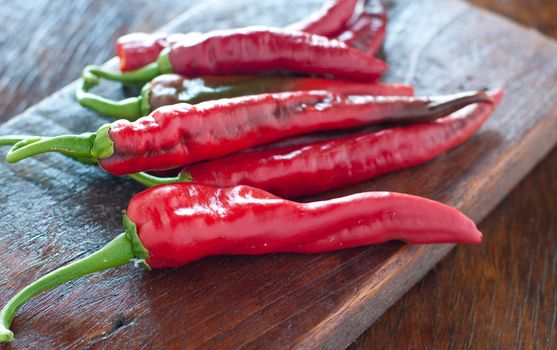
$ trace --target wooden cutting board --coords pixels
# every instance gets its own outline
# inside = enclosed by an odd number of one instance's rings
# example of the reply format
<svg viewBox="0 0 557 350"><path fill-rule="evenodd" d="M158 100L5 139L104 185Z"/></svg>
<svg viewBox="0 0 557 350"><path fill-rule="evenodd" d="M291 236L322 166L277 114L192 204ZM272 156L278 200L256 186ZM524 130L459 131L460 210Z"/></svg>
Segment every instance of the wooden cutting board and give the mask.
<svg viewBox="0 0 557 350"><path fill-rule="evenodd" d="M394 243L312 256L285 254L256 257L214 257L179 269L145 272L130 266L84 278L43 294L22 308L13 325L17 341L1 348L222 348L346 347L454 246L450 245L416 246ZM503 86L508 96L490 121L469 142L428 164L313 198L327 198L367 190L390 190L418 194L456 206L479 222L557 142L557 45L542 36L459 1L432 0L393 2L385 56L391 67L385 80L415 84L419 94L440 93ZM121 231L119 212L141 187L124 178L114 178L95 167L83 165L50 153L12 165L0 164L0 305L26 284L57 267L97 249ZM231 1L213 0L192 8L165 29L177 31L202 31L253 24L283 25L314 11L322 0L298 2L241 0ZM67 87L0 127L0 134L25 133L52 135L95 130L105 119L80 107L73 99L74 85ZM105 96L121 97L121 91L113 85L98 90Z"/></svg>

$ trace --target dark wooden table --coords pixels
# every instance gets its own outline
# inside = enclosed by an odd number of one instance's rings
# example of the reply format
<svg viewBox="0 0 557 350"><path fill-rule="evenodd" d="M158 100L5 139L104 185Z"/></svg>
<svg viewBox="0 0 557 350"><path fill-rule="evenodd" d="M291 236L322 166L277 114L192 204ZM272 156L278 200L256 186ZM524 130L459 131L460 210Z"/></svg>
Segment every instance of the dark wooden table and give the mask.
<svg viewBox="0 0 557 350"><path fill-rule="evenodd" d="M479 225L485 234L485 242L479 247L459 247L450 254L430 273L380 318L351 348L356 349L386 348L390 349L411 348L557 348L557 210L557 150L555 150ZM195 1L173 0L114 2L87 0L77 2L63 1L30 0L22 2L3 1L0 21L0 122L22 111L75 79L84 65L90 63L101 63L113 55L112 42L122 33L140 30L151 31L194 5ZM557 38L557 2L553 0L522 1L516 0L472 0L478 4L487 7Z"/></svg>

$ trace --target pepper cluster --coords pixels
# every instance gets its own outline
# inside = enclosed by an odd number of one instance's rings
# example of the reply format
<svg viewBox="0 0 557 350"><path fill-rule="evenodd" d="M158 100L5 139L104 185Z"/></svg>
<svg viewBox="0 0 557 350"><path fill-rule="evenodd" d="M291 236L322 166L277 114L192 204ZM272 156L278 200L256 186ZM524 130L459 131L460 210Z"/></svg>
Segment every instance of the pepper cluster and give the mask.
<svg viewBox="0 0 557 350"><path fill-rule="evenodd" d="M314 15L284 28L253 27L205 33L163 34L132 33L119 38L116 47L121 72L90 65L83 70L83 84L76 93L77 100L84 106L111 117L121 118L91 133L50 137L14 135L0 137L0 145L12 145L6 159L10 164L40 153L58 152L84 163L97 164L112 175L125 175L151 188L133 197L124 216L124 232L100 250L87 257L53 271L17 293L0 312L0 342L14 340L9 327L18 309L34 295L81 276L138 260L146 268L174 267L217 254L317 253L396 240L412 243L480 243L482 236L471 219L454 208L423 198L399 193L367 192L320 202L298 203L288 199L332 190L428 161L462 143L480 128L503 97L502 90L469 92L441 96L415 97L412 86L378 82L388 65L376 57L383 41L387 23L386 8L380 0L330 0ZM89 92L103 78L130 84L144 84L139 96L116 102ZM315 133L334 129L336 134ZM368 126L382 127L369 132ZM283 222L296 222L287 227Z"/></svg>

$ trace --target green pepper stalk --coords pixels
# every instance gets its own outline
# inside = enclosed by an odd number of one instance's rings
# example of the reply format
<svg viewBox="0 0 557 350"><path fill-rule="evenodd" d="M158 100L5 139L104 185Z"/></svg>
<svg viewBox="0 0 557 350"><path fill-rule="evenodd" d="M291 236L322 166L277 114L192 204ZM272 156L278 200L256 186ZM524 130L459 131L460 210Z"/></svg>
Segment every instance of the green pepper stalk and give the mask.
<svg viewBox="0 0 557 350"><path fill-rule="evenodd" d="M269 92L281 91L289 89L292 80L296 82L296 78L284 77L267 77L235 76L225 77L211 76L191 79L175 74L163 74L155 78L150 82L144 85L139 96L132 97L119 101L108 99L88 92L89 88L85 81L76 91L76 98L81 105L101 114L116 118L133 121L148 114L157 108L166 105L181 103L195 104L205 101Z"/></svg>
<svg viewBox="0 0 557 350"><path fill-rule="evenodd" d="M108 134L110 127L109 123L100 127L96 133L86 133L78 135L65 135L50 137L26 136L28 135L18 136L10 135L4 136L0 136L0 146L7 145L13 145L6 156L7 163L14 163L37 154L49 152L58 152L86 164L96 163L98 159L106 158L114 153L113 144Z"/></svg>
<svg viewBox="0 0 557 350"><path fill-rule="evenodd" d="M0 312L0 342L11 342L14 338L13 332L9 328L15 315L20 307L26 302L38 294L69 281L88 274L124 265L135 257L130 243L125 234L121 234L115 239L100 250L91 255L55 270L32 283L11 298Z"/></svg>
<svg viewBox="0 0 557 350"><path fill-rule="evenodd" d="M180 175L173 177L160 177L143 172L127 175L133 180L147 187L151 187L162 184L167 184L181 182L190 182L192 179L187 172L181 172ZM45 141L53 138L47 137L42 137L23 135L6 135L4 136L0 136L0 146L7 146L9 145L14 146L11 151L14 151L27 145L41 141ZM96 158L85 156L86 152L78 154L73 153L66 153L65 155L85 164L97 164ZM65 135L66 142L70 142L67 138ZM82 140L78 140L77 142L82 142ZM76 136L79 138L82 136Z"/></svg>
<svg viewBox="0 0 557 350"><path fill-rule="evenodd" d="M99 84L101 77L106 79L120 82L126 84L133 84L144 83L159 75L173 72L172 71L172 66L169 57L170 48L166 48L161 53L156 61L140 69L124 73L105 69L101 67L93 65L86 66L83 71L82 74L84 89L87 90Z"/></svg>
<svg viewBox="0 0 557 350"><path fill-rule="evenodd" d="M52 139L53 137L30 136L28 135L5 135L0 137L0 146L13 146L10 152L14 152L28 145L36 143L40 141L44 141L46 142L40 143L49 145L46 141ZM57 141L60 147L58 150L63 154L80 162L84 164L96 164L97 160L91 156L85 156L79 152L79 154L74 152L63 151L61 147L62 143L67 145L68 137L64 136L61 140ZM83 134L78 137L84 136Z"/></svg>
<svg viewBox="0 0 557 350"><path fill-rule="evenodd" d="M0 136L0 146L14 145L21 142L22 146L24 141L28 143L33 143L43 138L37 136L23 135L2 135L4 136Z"/></svg>
<svg viewBox="0 0 557 350"><path fill-rule="evenodd" d="M182 173L178 176L172 177L160 177L143 172L127 175L133 180L147 187L151 187L162 184L167 184L181 182L187 182L192 181L191 176L188 176L188 173ZM0 137L0 146L14 146L11 151L14 151L27 145L41 141L45 141L53 138L49 137L41 137L25 135L5 135ZM74 152L62 153L84 164L97 164L96 158L87 156L83 154L75 154ZM65 136L68 143L67 136Z"/></svg>
<svg viewBox="0 0 557 350"><path fill-rule="evenodd" d="M161 177L149 174L145 172L141 172L128 175L131 179L147 187L153 187L159 185L176 183L183 182L189 182L193 181L192 177L186 172L181 172L178 176L168 177Z"/></svg>
<svg viewBox="0 0 557 350"><path fill-rule="evenodd" d="M131 261L146 269L150 269L150 267L145 261L149 256L148 252L142 244L137 234L137 230L135 225L124 213L124 224L125 232L119 235L99 250L84 258L73 262L57 269L40 278L27 286L10 299L7 303L0 311L0 343L5 342L10 342L14 340L14 333L9 329L16 314L20 307L36 295L72 280L96 272L118 267L125 265Z"/></svg>
<svg viewBox="0 0 557 350"><path fill-rule="evenodd" d="M82 72L83 84L76 90L76 98L85 107L90 108L102 114L130 120L134 120L141 116L149 113L151 109L149 108L147 99L141 96L129 98L121 101L110 100L94 94L88 93L89 90L100 83L100 78L104 78L109 80L118 81L124 84L143 84L160 75L172 72L172 67L168 55L169 49L162 51L157 61L137 70L123 73L105 69L95 65L86 66Z"/></svg>
<svg viewBox="0 0 557 350"><path fill-rule="evenodd" d="M131 97L120 101L116 101L109 99L87 92L84 85L76 89L76 98L81 105L101 114L117 118L127 119L131 121L135 120L144 115L146 115L150 112L150 108L143 103L145 100L142 95L135 97Z"/></svg>

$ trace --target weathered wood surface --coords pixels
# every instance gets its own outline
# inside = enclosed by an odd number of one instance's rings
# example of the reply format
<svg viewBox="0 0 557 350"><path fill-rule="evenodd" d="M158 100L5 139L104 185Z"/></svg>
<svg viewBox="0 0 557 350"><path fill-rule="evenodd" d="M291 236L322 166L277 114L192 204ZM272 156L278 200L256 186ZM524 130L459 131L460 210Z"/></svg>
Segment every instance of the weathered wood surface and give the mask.
<svg viewBox="0 0 557 350"><path fill-rule="evenodd" d="M480 228L486 235L480 247L458 247L439 263L437 267L399 300L351 346L350 350L369 349L555 349L557 345L557 219L557 148L552 153L481 223Z"/></svg>
<svg viewBox="0 0 557 350"><path fill-rule="evenodd" d="M485 234L481 247L460 247L449 254L423 279L390 308L351 346L349 350L368 349L538 349L555 349L557 345L557 233L557 147L479 225ZM477 4L498 12L522 24L557 38L557 2L553 0L472 0Z"/></svg>
<svg viewBox="0 0 557 350"><path fill-rule="evenodd" d="M149 348L192 346L221 347L346 346L452 247L451 246L419 247L393 243L382 246L314 256L281 255L262 257L212 258L181 269L144 273L129 267L83 279L44 295L23 308L14 325L20 348L120 347ZM504 84L509 95L496 115L472 141L443 157L426 165L329 194L333 196L365 189L389 189L425 195L458 206L477 220L481 219L554 144L556 121L555 105L557 72L555 44L461 3L432 1L397 2L392 11L392 25L385 51L392 68L388 80L414 82L420 92L440 92ZM4 238L0 243L3 264L0 268L1 303L27 282L62 264L97 248L120 230L118 212L139 187L124 179L114 179L95 168L82 166L56 155L46 155L11 166L0 165L0 214ZM91 130L106 121L82 109L72 101L71 87L2 126L0 133L27 132L55 134ZM223 3L209 2L193 10L179 29L207 30L211 28L260 23L283 24L310 11L313 6L297 7L297 13L276 1L245 8L239 2ZM104 94L118 97L118 91L106 88ZM468 39L469 28L475 28L474 41ZM529 103L534 93L539 102L533 106Z"/></svg>
<svg viewBox="0 0 557 350"><path fill-rule="evenodd" d="M2 8L0 12L0 109L0 122L5 121L76 79L85 65L93 63L102 63L115 54L113 44L118 36L133 31L153 31L185 11L201 4L194 0L137 0L115 1L85 0L76 1L60 0L28 0L20 1L0 0Z"/></svg>

